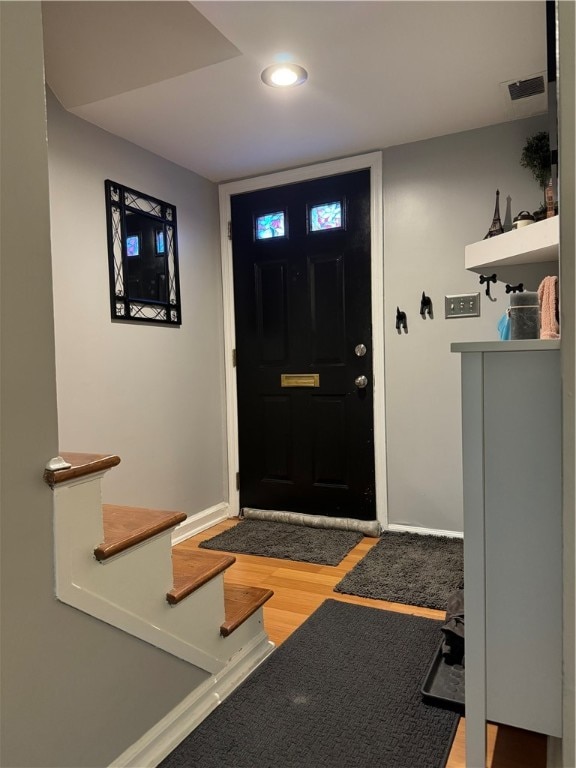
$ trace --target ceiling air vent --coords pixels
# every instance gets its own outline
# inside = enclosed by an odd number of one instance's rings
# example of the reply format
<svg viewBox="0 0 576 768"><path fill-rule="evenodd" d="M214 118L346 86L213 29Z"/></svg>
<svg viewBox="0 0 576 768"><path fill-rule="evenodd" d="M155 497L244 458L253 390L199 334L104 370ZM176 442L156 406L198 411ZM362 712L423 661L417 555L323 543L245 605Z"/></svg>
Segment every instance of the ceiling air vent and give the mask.
<svg viewBox="0 0 576 768"><path fill-rule="evenodd" d="M508 89L510 94L510 98L514 101L525 98L544 93L545 91L544 79L542 75L514 82L508 84Z"/></svg>

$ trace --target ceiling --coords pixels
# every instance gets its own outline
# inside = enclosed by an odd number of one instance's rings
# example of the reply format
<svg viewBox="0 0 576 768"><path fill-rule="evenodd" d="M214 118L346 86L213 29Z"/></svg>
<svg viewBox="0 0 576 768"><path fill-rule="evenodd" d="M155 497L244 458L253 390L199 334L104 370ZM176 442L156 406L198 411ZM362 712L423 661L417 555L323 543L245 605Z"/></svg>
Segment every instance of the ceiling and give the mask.
<svg viewBox="0 0 576 768"><path fill-rule="evenodd" d="M211 2L116 2L43 2L46 72L48 84L69 112L214 181L236 179L508 121L546 111L546 94L511 102L506 83L545 73L546 63L545 2L472 1L351 0L312 2L218 0ZM302 86L281 91L262 84L261 70L283 57L307 68L310 80Z"/></svg>

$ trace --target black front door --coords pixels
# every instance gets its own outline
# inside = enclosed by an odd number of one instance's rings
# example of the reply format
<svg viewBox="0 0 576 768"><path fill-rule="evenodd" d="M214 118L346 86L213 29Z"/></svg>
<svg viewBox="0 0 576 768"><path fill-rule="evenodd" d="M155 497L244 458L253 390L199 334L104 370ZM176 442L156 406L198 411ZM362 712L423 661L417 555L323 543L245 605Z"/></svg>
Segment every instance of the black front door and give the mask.
<svg viewBox="0 0 576 768"><path fill-rule="evenodd" d="M375 520L371 308L370 291L370 170L354 172L232 196L232 217L241 506Z"/></svg>

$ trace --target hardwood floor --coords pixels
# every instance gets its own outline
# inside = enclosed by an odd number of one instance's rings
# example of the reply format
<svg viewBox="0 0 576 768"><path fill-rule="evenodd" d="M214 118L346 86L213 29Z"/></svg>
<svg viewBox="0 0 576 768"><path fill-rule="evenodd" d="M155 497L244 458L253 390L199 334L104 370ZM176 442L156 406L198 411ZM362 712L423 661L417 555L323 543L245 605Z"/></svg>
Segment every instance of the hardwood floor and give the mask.
<svg viewBox="0 0 576 768"><path fill-rule="evenodd" d="M333 592L333 586L377 543L377 539L365 537L338 566L323 566L291 561L236 554L236 563L225 572L225 580L232 584L236 583L272 589L275 594L264 607L264 621L266 630L271 640L278 646L327 598L336 599L347 602L438 619L444 619L444 613L440 611L351 596ZM546 763L546 741L543 736L509 727L488 725L488 768L544 768ZM465 766L465 719L462 717L446 768L481 768L478 766ZM235 519L225 521L179 544L195 549L200 541L210 538L238 523Z"/></svg>

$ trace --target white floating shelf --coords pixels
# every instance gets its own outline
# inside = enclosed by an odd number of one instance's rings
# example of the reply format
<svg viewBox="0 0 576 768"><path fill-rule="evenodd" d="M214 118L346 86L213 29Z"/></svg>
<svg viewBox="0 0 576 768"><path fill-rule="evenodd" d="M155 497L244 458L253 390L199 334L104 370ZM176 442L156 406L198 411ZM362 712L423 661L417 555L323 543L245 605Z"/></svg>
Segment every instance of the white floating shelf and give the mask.
<svg viewBox="0 0 576 768"><path fill-rule="evenodd" d="M555 216L470 245L465 247L465 268L470 269L554 261L558 260L559 228L559 217Z"/></svg>

